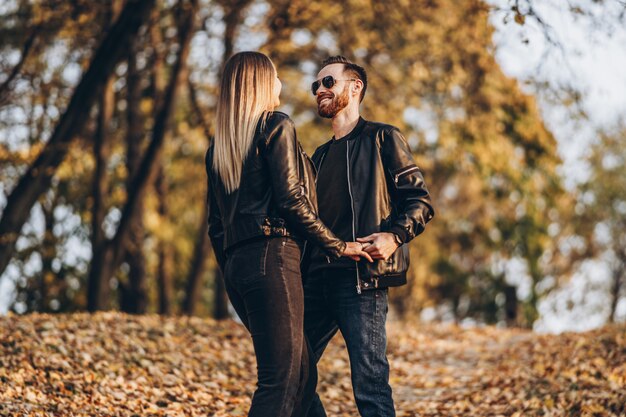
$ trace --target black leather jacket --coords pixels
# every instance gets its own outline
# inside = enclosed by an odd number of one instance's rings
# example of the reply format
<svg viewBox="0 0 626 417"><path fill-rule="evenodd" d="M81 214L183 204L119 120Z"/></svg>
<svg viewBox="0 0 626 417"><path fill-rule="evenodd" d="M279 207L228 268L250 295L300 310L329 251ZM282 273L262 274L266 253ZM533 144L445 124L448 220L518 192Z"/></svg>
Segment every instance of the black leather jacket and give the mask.
<svg viewBox="0 0 626 417"><path fill-rule="evenodd" d="M424 231L426 224L435 216L430 196L419 168L415 164L411 151L405 139L398 129L390 125L360 119L353 139L348 141L346 156L348 183L353 215L353 240L377 232L392 232L398 235L402 243L387 261L379 260L370 263L365 260L359 261L356 276L356 286L358 292L369 289L402 285L406 283L406 275L409 265L409 251L407 243ZM318 172L325 169L324 158L330 145L330 141L317 149L312 158Z"/></svg>
<svg viewBox="0 0 626 417"><path fill-rule="evenodd" d="M208 231L219 265L223 269L226 254L231 247L249 239L264 236L290 236L303 239L320 246L332 258L338 258L346 247L346 243L339 239L322 223L317 214L317 198L313 163L303 150L297 139L294 124L286 114L279 112L269 112L264 126L259 122L250 151L244 162L240 187L231 194L227 193L218 175L213 169L213 144L207 151L205 160L208 183L207 203L209 208Z"/></svg>

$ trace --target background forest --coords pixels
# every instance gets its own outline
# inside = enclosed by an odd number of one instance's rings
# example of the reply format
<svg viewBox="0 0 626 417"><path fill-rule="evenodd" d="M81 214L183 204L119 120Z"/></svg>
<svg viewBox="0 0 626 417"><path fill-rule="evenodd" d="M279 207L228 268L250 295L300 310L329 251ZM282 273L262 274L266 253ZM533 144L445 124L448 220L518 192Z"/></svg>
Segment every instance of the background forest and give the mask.
<svg viewBox="0 0 626 417"><path fill-rule="evenodd" d="M588 284L599 288L602 321L626 319L626 126L618 121L596 131L580 165L586 174L572 182L563 165L552 123L549 129L540 101L562 109L567 118L583 124L588 115L580 104L586 92L534 78L525 84L505 74L497 61L493 19L540 33L552 54L564 48L530 1L428 0L273 1L231 0L116 0L100 1L10 0L0 4L0 309L24 312L65 312L115 309L131 313L192 314L222 318L228 315L227 303L206 232L204 154L211 138L217 80L223 63L234 51L256 49L272 57L283 83L282 108L295 120L299 137L309 153L331 136L329 121L318 118L309 87L323 58L340 52L366 67L369 75L368 94L361 107L364 118L397 125L407 137L432 194L437 215L424 234L411 243L412 261L409 285L390 292L395 317L408 320L426 319L530 327L540 318L539 305L567 285L571 277L591 267ZM624 24L626 5L617 0L571 2L565 11L608 30ZM584 294L556 301L571 309L583 302Z"/></svg>

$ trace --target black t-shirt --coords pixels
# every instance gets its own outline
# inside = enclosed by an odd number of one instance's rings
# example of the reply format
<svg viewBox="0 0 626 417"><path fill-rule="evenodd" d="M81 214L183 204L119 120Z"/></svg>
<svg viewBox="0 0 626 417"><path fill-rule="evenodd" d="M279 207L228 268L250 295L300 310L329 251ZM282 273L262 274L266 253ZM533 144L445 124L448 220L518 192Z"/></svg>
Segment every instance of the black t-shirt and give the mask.
<svg viewBox="0 0 626 417"><path fill-rule="evenodd" d="M323 160L317 178L317 188L319 215L324 224L328 227L340 238L345 241L354 241L353 230L353 216L349 191L347 171L348 163L347 159L348 155L347 151L348 141L357 140L365 121L361 118L354 129L347 135L338 139L333 139ZM311 256L311 261L308 272L313 273L325 268L356 268L356 262L344 256L336 260L329 260L324 252L315 245L311 245L312 249Z"/></svg>

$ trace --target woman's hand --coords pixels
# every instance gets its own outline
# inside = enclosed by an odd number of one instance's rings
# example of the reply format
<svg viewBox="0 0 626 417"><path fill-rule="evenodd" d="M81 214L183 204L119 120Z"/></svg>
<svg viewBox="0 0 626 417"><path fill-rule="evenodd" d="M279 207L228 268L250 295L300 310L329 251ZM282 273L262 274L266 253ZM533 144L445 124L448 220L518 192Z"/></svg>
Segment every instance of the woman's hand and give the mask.
<svg viewBox="0 0 626 417"><path fill-rule="evenodd" d="M359 242L346 242L346 247L342 255L343 256L348 257L356 261L359 261L361 257L366 258L369 262L373 262L373 260L369 253L364 251L364 245Z"/></svg>

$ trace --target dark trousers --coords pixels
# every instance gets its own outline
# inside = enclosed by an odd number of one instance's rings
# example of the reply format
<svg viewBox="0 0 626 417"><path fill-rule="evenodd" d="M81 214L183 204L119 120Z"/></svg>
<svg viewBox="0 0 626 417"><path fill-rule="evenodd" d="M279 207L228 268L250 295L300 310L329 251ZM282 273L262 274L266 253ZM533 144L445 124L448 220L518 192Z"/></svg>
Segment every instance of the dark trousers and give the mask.
<svg viewBox="0 0 626 417"><path fill-rule="evenodd" d="M360 415L364 417L395 417L391 388L389 384L389 366L386 356L386 332L385 325L388 308L387 289L368 290L358 294L356 290L356 271L343 269L328 269L305 278L304 288L305 296L305 332L312 346L317 363L332 338L339 329L345 340L350 360L351 376L354 395ZM307 417L325 417L326 413L319 397L317 393Z"/></svg>
<svg viewBox="0 0 626 417"><path fill-rule="evenodd" d="M303 331L303 291L300 267L301 248L299 243L289 238L276 237L257 239L237 246L228 255L224 271L226 289L233 307L252 337L257 363L258 381L249 412L249 417L287 417L305 416L314 397L317 378L315 363Z"/></svg>

